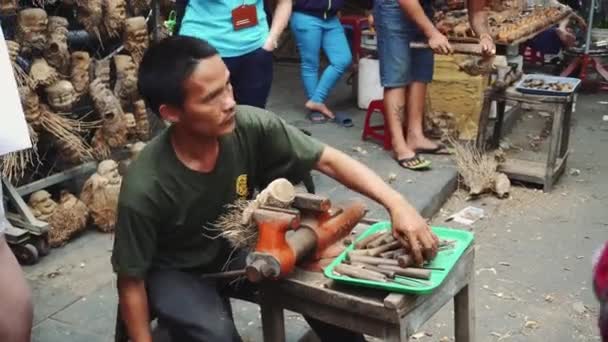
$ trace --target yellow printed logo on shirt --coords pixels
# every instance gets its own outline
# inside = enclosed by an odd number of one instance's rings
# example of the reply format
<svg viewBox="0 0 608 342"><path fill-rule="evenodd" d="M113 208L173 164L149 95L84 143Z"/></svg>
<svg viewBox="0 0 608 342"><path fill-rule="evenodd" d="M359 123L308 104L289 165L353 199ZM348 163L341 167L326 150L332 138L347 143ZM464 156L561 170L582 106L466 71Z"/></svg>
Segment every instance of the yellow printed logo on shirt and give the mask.
<svg viewBox="0 0 608 342"><path fill-rule="evenodd" d="M244 199L248 197L249 194L247 180L247 174L242 174L236 178L236 193L239 197Z"/></svg>

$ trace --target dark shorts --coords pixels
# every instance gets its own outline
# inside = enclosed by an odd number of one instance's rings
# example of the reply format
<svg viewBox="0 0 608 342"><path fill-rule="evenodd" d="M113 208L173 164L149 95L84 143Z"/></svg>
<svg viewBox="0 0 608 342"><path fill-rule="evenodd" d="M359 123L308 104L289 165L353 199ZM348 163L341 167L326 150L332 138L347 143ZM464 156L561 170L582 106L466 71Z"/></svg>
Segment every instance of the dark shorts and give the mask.
<svg viewBox="0 0 608 342"><path fill-rule="evenodd" d="M380 68L380 78L382 86L390 88L404 87L415 81L427 83L433 79L434 57L432 50L428 49L410 49L409 44L413 41L425 42L426 38L414 22L407 17L396 0L375 0L374 7L374 20L377 33L377 46ZM432 12L429 7L425 5L425 11L429 16Z"/></svg>

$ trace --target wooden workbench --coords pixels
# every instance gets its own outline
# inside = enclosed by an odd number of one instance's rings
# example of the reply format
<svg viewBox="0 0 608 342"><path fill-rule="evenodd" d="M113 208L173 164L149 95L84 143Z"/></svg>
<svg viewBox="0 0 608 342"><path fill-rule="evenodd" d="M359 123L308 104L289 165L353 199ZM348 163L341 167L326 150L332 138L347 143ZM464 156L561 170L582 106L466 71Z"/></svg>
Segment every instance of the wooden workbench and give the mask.
<svg viewBox="0 0 608 342"><path fill-rule="evenodd" d="M285 334L283 310L285 309L351 330L381 338L386 341L405 341L448 302L454 299L455 334L456 342L467 342L474 341L475 327L473 291L472 286L474 275L474 244L470 244L441 286L430 295L419 296L392 294L382 291L342 285L325 278L322 274L298 270L291 277L279 282L270 282L261 287L260 296L264 341L271 342L285 342Z"/></svg>

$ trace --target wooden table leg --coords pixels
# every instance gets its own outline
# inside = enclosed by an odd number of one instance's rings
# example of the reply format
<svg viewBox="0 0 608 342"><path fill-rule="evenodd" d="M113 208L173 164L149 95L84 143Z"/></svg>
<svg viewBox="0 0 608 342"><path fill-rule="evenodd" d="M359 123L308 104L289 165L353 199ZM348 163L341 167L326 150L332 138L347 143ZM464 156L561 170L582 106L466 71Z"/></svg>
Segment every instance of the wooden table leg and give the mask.
<svg viewBox="0 0 608 342"><path fill-rule="evenodd" d="M544 191L548 193L552 190L554 179L554 173L557 159L558 155L558 149L563 122L563 117L565 110L565 106L561 104L555 106L555 113L553 118L553 122L552 129L550 135L548 156L546 166L544 184Z"/></svg>
<svg viewBox="0 0 608 342"><path fill-rule="evenodd" d="M405 326L388 326L385 331L384 336L382 336L382 341L391 342L408 342L409 338L409 337L405 328Z"/></svg>
<svg viewBox="0 0 608 342"><path fill-rule="evenodd" d="M490 114L491 109L491 105L493 101L493 92L490 90L486 90L484 93L484 97L482 107L480 114L478 125L478 129L476 143L478 149L483 150L485 149L486 139L486 132Z"/></svg>
<svg viewBox="0 0 608 342"><path fill-rule="evenodd" d="M569 149L569 144L570 132L571 128L570 126L573 107L573 103L574 99L573 99L565 106L565 112L563 120L563 126L562 128L563 132L560 147L559 158L563 157Z"/></svg>
<svg viewBox="0 0 608 342"><path fill-rule="evenodd" d="M503 99L497 101L496 110L497 114L491 143L491 148L498 148L502 134L502 130L505 117L506 101Z"/></svg>
<svg viewBox="0 0 608 342"><path fill-rule="evenodd" d="M475 342L475 307L473 290L467 285L462 288L454 298L454 308L455 316L454 314L455 326L455 342Z"/></svg>
<svg viewBox="0 0 608 342"><path fill-rule="evenodd" d="M285 328L283 310L281 306L277 305L270 299L262 295L260 306L264 341L271 342L285 342L286 339L285 334Z"/></svg>

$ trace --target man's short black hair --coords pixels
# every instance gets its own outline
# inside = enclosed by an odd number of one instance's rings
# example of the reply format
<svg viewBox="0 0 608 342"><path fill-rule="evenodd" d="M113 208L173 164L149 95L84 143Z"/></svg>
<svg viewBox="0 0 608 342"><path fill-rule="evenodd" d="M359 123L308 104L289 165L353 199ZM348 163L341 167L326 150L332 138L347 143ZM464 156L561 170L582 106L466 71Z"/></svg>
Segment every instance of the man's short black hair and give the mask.
<svg viewBox="0 0 608 342"><path fill-rule="evenodd" d="M161 105L171 105L182 108L185 100L184 82L189 78L200 61L218 54L217 50L204 40L185 36L173 36L163 40L149 48L144 55L139 69L138 82L138 89L148 107L157 113Z"/></svg>

